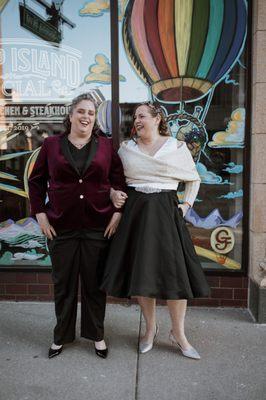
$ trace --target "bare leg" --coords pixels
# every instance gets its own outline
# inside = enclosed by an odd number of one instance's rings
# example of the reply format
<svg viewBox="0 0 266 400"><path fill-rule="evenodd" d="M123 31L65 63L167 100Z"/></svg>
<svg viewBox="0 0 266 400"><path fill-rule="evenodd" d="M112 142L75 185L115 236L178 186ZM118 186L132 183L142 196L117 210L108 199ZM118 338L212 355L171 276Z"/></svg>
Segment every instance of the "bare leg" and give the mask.
<svg viewBox="0 0 266 400"><path fill-rule="evenodd" d="M184 350L186 350L192 347L188 341L185 335L184 327L186 310L187 306L187 300L167 300L167 304L169 311L172 323L172 330L173 334L177 341Z"/></svg>
<svg viewBox="0 0 266 400"><path fill-rule="evenodd" d="M143 313L146 325L146 331L143 340L147 342L152 342L154 336L156 323L156 316L155 309L156 301L155 299L146 297L138 296L137 299Z"/></svg>

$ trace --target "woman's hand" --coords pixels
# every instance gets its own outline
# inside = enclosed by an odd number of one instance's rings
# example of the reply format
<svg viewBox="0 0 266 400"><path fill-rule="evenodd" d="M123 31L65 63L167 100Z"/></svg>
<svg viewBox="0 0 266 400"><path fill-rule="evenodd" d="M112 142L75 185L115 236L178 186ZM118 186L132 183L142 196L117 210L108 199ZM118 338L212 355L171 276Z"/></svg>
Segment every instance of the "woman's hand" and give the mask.
<svg viewBox="0 0 266 400"><path fill-rule="evenodd" d="M37 213L36 216L37 221L44 235L51 240L53 239L53 237L57 236L55 231L53 227L51 226L47 217L46 213Z"/></svg>
<svg viewBox="0 0 266 400"><path fill-rule="evenodd" d="M110 198L113 204L116 208L120 208L124 205L127 198L128 197L126 193L122 191L118 190L113 190L115 189L111 188L110 193Z"/></svg>
<svg viewBox="0 0 266 400"><path fill-rule="evenodd" d="M108 236L108 239L115 233L119 224L122 214L118 212L115 212L112 217L104 233L104 237Z"/></svg>
<svg viewBox="0 0 266 400"><path fill-rule="evenodd" d="M180 204L179 203L178 208L180 208L183 214L183 217L185 217L185 216L188 211L190 207L191 206L187 203L182 203L184 204Z"/></svg>

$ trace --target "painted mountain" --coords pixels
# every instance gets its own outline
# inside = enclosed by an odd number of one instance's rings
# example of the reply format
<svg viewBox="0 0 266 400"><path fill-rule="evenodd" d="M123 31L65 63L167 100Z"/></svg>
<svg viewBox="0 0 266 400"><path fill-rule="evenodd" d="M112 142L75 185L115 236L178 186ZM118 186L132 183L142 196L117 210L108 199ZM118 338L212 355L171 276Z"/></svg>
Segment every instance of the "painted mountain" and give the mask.
<svg viewBox="0 0 266 400"><path fill-rule="evenodd" d="M32 218L26 218L16 222L11 219L9 219L1 223L0 224L0 240L12 246L18 246L28 248L38 247L42 247L45 243L45 238L42 233L37 222Z"/></svg>
<svg viewBox="0 0 266 400"><path fill-rule="evenodd" d="M238 212L229 219L227 220L223 219L218 209L217 208L212 211L207 217L203 218L198 215L194 210L192 207L187 213L185 217L185 220L190 223L194 226L200 228L209 229L213 229L219 226L227 226L232 228L236 228L237 226L241 221L243 217L243 213L242 212Z"/></svg>
<svg viewBox="0 0 266 400"><path fill-rule="evenodd" d="M38 223L32 218L26 218L15 222L11 218L1 223L0 224L0 247L1 253L0 260L0 264L8 265L15 264L31 264L50 265L50 260L46 250L46 240L39 227Z"/></svg>

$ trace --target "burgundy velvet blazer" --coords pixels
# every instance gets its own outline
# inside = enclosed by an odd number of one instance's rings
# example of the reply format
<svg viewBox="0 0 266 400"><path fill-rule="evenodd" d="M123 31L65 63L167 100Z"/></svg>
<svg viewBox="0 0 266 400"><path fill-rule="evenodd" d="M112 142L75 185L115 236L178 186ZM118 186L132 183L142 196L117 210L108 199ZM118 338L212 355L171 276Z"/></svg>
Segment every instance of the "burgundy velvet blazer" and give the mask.
<svg viewBox="0 0 266 400"><path fill-rule="evenodd" d="M97 137L93 136L91 143L91 151L86 163L83 174L80 174L76 167L69 148L67 135L62 134L44 139L42 146L29 179L29 194L31 211L31 215L34 216L38 213L45 212L51 225L56 229L105 228L109 222L112 215L116 210L112 204L110 198L110 189L111 187L117 190L125 190L125 180L122 163L112 145L112 140L101 136ZM48 194L49 202L45 203Z"/></svg>

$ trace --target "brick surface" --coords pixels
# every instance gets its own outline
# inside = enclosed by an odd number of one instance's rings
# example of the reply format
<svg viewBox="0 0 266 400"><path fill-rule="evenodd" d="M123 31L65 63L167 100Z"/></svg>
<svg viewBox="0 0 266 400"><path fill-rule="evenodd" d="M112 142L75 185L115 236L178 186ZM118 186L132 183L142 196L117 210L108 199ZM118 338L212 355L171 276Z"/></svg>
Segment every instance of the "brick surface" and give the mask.
<svg viewBox="0 0 266 400"><path fill-rule="evenodd" d="M50 272L4 272L0 273L0 300L29 301L53 301L53 286ZM210 306L217 307L221 306L228 307L247 307L248 281L248 277L224 276L206 276L211 289L211 294L209 298L197 299L190 300L188 304L192 306ZM137 303L137 299L121 299L110 296L107 297L108 303L119 303L128 304ZM157 305L166 305L166 301L162 300L157 300Z"/></svg>
<svg viewBox="0 0 266 400"><path fill-rule="evenodd" d="M44 283L51 284L52 282L51 273L38 273L37 275L37 279L38 283Z"/></svg>
<svg viewBox="0 0 266 400"><path fill-rule="evenodd" d="M14 301L16 300L16 296L14 295L0 295L0 301L11 301L15 300Z"/></svg>
<svg viewBox="0 0 266 400"><path fill-rule="evenodd" d="M5 285L4 284L0 284L0 292L1 296L3 294L5 294Z"/></svg>
<svg viewBox="0 0 266 400"><path fill-rule="evenodd" d="M221 277L221 281L220 286L226 288L242 288L243 280L243 278L241 277L231 277L227 276L225 277Z"/></svg>
<svg viewBox="0 0 266 400"><path fill-rule="evenodd" d="M19 283L36 283L37 281L37 275L36 273L18 272L16 274L16 282Z"/></svg>
<svg viewBox="0 0 266 400"><path fill-rule="evenodd" d="M248 293L248 289L246 288L242 288L244 289L234 289L234 299L247 299Z"/></svg>
<svg viewBox="0 0 266 400"><path fill-rule="evenodd" d="M207 276L207 280L210 286L213 287L220 287L220 277L216 276Z"/></svg>
<svg viewBox="0 0 266 400"><path fill-rule="evenodd" d="M213 288L215 289L211 289L211 298L228 299L232 299L233 297L233 289L221 288Z"/></svg>
<svg viewBox="0 0 266 400"><path fill-rule="evenodd" d="M240 307L247 308L247 300L237 300L225 299L221 299L220 301L220 305L223 307Z"/></svg>
<svg viewBox="0 0 266 400"><path fill-rule="evenodd" d="M25 284L6 284L6 294L26 294L27 292L27 285Z"/></svg>
<svg viewBox="0 0 266 400"><path fill-rule="evenodd" d="M188 305L191 306L202 306L219 307L220 305L220 299L203 298L201 299L192 299L188 301Z"/></svg>
<svg viewBox="0 0 266 400"><path fill-rule="evenodd" d="M38 296L36 295L16 295L15 298L16 296L16 301L38 301Z"/></svg>
<svg viewBox="0 0 266 400"><path fill-rule="evenodd" d="M31 294L50 294L49 285L45 284L35 284L37 285L31 284L33 285L29 285L28 293Z"/></svg>
<svg viewBox="0 0 266 400"><path fill-rule="evenodd" d="M249 281L248 277L244 277L242 278L243 280L243 288L248 288L249 282Z"/></svg>
<svg viewBox="0 0 266 400"><path fill-rule="evenodd" d="M48 295L42 294L44 295L38 295L37 298L38 301L53 301L53 297L52 295Z"/></svg>
<svg viewBox="0 0 266 400"><path fill-rule="evenodd" d="M14 272L0 272L0 283L11 283L16 282L16 273Z"/></svg>

